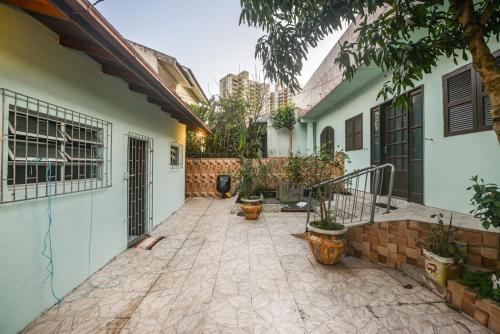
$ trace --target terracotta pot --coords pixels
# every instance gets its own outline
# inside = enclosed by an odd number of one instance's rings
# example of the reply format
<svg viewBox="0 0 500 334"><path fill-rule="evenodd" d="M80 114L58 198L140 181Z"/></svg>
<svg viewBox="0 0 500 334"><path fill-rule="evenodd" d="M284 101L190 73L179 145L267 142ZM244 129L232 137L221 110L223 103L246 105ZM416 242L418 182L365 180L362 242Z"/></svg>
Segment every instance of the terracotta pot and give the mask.
<svg viewBox="0 0 500 334"><path fill-rule="evenodd" d="M436 282L442 287L446 287L448 279L454 279L459 277L461 270L461 265L455 262L453 258L445 258L437 255L427 250L422 250L425 258L425 264L426 276Z"/></svg>
<svg viewBox="0 0 500 334"><path fill-rule="evenodd" d="M346 232L347 228L338 231L324 230L308 226L309 231L306 235L306 239L315 258L320 263L326 265L333 265L339 262L344 253L345 243L343 236Z"/></svg>
<svg viewBox="0 0 500 334"><path fill-rule="evenodd" d="M262 198L260 197L253 197L251 198L242 198L241 200L242 202L240 206L245 215L246 220L257 220L262 210Z"/></svg>

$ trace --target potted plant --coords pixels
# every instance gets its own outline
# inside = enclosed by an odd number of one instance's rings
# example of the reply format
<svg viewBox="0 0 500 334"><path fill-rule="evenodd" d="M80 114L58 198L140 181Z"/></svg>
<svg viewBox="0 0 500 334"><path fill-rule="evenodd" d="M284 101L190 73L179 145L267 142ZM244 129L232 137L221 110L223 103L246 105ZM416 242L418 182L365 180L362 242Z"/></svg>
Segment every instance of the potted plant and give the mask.
<svg viewBox="0 0 500 334"><path fill-rule="evenodd" d="M285 177L284 182L280 182L278 190L278 199L283 203L287 203L298 202L303 199L304 188L303 173L303 164L304 158L297 155L290 154L287 162L284 169L285 173Z"/></svg>
<svg viewBox="0 0 500 334"><path fill-rule="evenodd" d="M260 194L265 198L276 198L276 188L271 187L273 183L271 179L272 172L274 165L272 161L269 161L266 163L259 159L257 168L255 168L256 172L256 182L255 193Z"/></svg>
<svg viewBox="0 0 500 334"><path fill-rule="evenodd" d="M475 217L480 219L484 228L489 230L490 226L496 227L500 227L500 190L498 186L494 184L485 184L483 179L479 179L477 175L470 179L475 183L472 185L466 189L475 191L470 203L474 206L474 209L469 212Z"/></svg>
<svg viewBox="0 0 500 334"><path fill-rule="evenodd" d="M251 159L242 159L242 165L239 171L239 178L240 182L239 189L239 198L241 202L241 208L244 213L247 220L257 220L262 210L262 202L263 200L262 195L257 195L255 191L255 169Z"/></svg>
<svg viewBox="0 0 500 334"><path fill-rule="evenodd" d="M311 221L309 221L309 212L308 216L307 232L305 237L312 252L316 260L321 264L330 265L336 264L342 257L344 253L345 244L344 235L348 229L342 224L336 222L336 212L329 210L326 204L328 189L319 185L321 182L329 180L334 177L334 167L336 164L336 153L323 150L318 154L307 157L305 161L306 168L304 169L309 176L304 177L308 180L310 195L309 207L312 207L312 197L314 196L318 203L319 209L319 216Z"/></svg>
<svg viewBox="0 0 500 334"><path fill-rule="evenodd" d="M433 226L426 242L422 240L417 240L417 246L423 250L423 254L425 258L425 268L426 276L437 283L442 287L446 286L448 280L458 278L461 271L461 264L464 259L457 245L453 241L454 230L452 227L452 216L447 227L445 227L443 219L443 213L431 215L431 218L437 218L437 225Z"/></svg>

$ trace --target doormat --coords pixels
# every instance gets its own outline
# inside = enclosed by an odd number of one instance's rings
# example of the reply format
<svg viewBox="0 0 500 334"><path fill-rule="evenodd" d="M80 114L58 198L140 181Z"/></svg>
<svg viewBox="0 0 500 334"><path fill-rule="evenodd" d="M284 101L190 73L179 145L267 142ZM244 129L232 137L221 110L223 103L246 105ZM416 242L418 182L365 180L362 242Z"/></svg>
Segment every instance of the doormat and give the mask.
<svg viewBox="0 0 500 334"><path fill-rule="evenodd" d="M146 250L150 250L161 240L165 238L164 236L155 237L149 236L146 237L146 238L137 244L134 248L137 248Z"/></svg>

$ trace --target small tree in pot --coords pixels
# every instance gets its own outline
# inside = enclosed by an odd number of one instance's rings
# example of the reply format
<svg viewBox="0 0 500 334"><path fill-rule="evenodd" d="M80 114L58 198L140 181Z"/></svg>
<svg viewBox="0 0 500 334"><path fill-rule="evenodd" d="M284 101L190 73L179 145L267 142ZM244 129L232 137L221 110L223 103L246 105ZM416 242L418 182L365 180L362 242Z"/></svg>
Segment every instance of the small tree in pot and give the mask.
<svg viewBox="0 0 500 334"><path fill-rule="evenodd" d="M318 262L327 265L332 265L338 262L344 253L345 243L343 236L347 230L345 226L336 222L336 213L328 208L326 202L332 191L335 191L330 184L322 185L321 183L334 178L336 169L341 163L339 159L343 161L347 156L341 152L332 152L322 149L318 154L312 155L306 158L304 172L304 178L308 185L308 189L310 193L310 207L312 207L312 198L316 198L319 213L318 218L308 222L306 238L313 254Z"/></svg>
<svg viewBox="0 0 500 334"><path fill-rule="evenodd" d="M262 196L256 194L256 184L255 186L256 173L255 168L251 159L242 159L242 163L241 167L239 171L239 197L241 201L241 208L245 215L246 219L251 220L257 220L262 210Z"/></svg>
<svg viewBox="0 0 500 334"><path fill-rule="evenodd" d="M290 154L287 162L284 168L285 176L284 182L280 182L278 190L278 199L283 203L297 202L303 199L304 188L304 184L303 171L305 158L298 155Z"/></svg>

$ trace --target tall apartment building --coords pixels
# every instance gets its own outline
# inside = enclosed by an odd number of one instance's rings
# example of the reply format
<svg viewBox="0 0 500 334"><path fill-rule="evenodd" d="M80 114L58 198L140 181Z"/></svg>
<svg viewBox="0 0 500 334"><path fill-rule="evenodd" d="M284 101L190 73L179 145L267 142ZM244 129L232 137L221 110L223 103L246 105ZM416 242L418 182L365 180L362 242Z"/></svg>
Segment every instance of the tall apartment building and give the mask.
<svg viewBox="0 0 500 334"><path fill-rule="evenodd" d="M221 97L226 97L234 94L238 94L245 98L250 103L257 105L261 104L263 106L264 110L263 114L269 114L269 100L270 88L269 84L256 81L249 79L249 71L243 71L236 75L232 74L228 74L219 81L219 93Z"/></svg>
<svg viewBox="0 0 500 334"><path fill-rule="evenodd" d="M272 112L278 109L279 107L284 106L288 104L293 104L292 100L293 96L292 92L287 88L283 87L280 85L276 85L274 91L270 93L270 99L269 103L270 107L270 112Z"/></svg>

